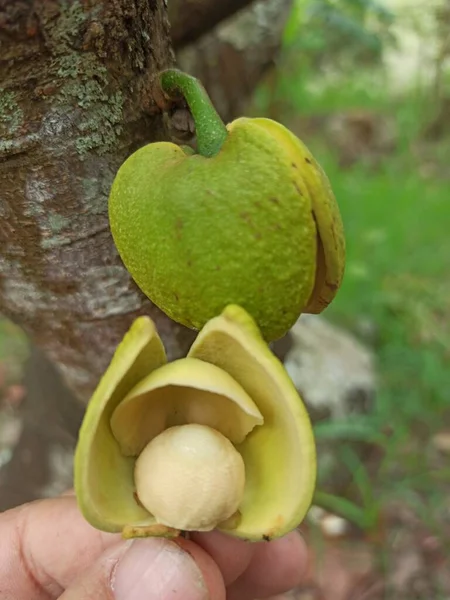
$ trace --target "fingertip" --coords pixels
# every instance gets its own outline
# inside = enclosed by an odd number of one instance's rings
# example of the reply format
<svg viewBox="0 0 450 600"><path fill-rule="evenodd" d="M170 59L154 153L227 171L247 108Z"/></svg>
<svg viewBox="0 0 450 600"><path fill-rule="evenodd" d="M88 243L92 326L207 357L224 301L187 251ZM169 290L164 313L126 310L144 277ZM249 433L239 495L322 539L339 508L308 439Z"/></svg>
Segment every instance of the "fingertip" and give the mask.
<svg viewBox="0 0 450 600"><path fill-rule="evenodd" d="M202 548L212 557L219 568L226 586L228 586L238 579L247 568L251 561L255 550L255 545L230 536L218 531L213 531L205 533L192 533L191 538L196 544Z"/></svg>
<svg viewBox="0 0 450 600"><path fill-rule="evenodd" d="M273 541L259 546L256 551L254 562L256 570L263 576L264 570L257 566L258 560L262 566L266 563L270 565L272 560L277 562L278 567L277 578L285 583L286 588L278 590L281 592L289 590L298 586L301 584L306 574L308 561L308 551L305 540L298 531L293 531L285 536Z"/></svg>
<svg viewBox="0 0 450 600"><path fill-rule="evenodd" d="M210 556L193 542L181 539L172 541L160 538L135 539L120 559L113 574L111 585L115 600L140 600L144 598L151 600L174 600L181 597L185 600L225 600L226 596L225 587L220 571ZM91 580L95 584L95 576ZM90 585L93 590L95 585Z"/></svg>
<svg viewBox="0 0 450 600"><path fill-rule="evenodd" d="M75 498L66 496L59 498L35 501L10 510L0 515L0 565L0 589L7 597L22 598L31 598L35 590L39 587L45 590L48 595L58 596L108 548L118 543L120 536L100 532L89 525L79 512ZM70 543L62 542L70 539Z"/></svg>
<svg viewBox="0 0 450 600"><path fill-rule="evenodd" d="M225 587L218 567L206 553L192 542L181 542L160 538L146 538L119 542L116 546L109 548L59 596L63 600L77 600L81 598L88 600L133 600L173 600L181 598L185 600L225 600Z"/></svg>
<svg viewBox="0 0 450 600"><path fill-rule="evenodd" d="M216 600L226 600L226 592L224 579L221 570L213 558L207 551L194 541L182 538L178 538L175 543L183 550L190 555L202 574L205 584L209 592L209 598Z"/></svg>
<svg viewBox="0 0 450 600"><path fill-rule="evenodd" d="M255 552L247 570L228 590L230 600L239 599L247 597L265 597L282 593L299 586L303 581L307 568L308 554L305 542L298 532L294 531L281 538L268 542L264 542L256 544Z"/></svg>

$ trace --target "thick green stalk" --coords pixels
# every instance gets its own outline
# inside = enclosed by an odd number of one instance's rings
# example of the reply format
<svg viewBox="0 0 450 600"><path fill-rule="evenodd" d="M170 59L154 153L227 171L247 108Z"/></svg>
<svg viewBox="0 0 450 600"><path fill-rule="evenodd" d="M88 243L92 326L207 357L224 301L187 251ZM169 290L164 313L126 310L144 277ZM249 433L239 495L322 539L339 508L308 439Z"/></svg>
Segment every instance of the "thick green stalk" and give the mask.
<svg viewBox="0 0 450 600"><path fill-rule="evenodd" d="M195 123L198 153L206 157L211 157L217 154L220 150L228 135L227 129L221 119L214 107L205 89L199 80L181 71L174 69L169 69L160 73L160 80L162 89L169 97L181 94L187 102Z"/></svg>

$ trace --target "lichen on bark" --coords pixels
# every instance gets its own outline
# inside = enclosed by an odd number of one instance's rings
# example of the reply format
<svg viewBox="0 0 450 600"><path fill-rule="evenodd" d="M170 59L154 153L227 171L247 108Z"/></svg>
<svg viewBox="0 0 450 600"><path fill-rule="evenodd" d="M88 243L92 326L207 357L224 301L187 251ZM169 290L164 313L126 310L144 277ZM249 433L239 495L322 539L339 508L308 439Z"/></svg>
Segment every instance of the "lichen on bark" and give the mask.
<svg viewBox="0 0 450 600"><path fill-rule="evenodd" d="M15 93L11 91L5 91L4 89L0 89L0 135L4 136L8 133L15 133L23 122L23 112L17 103Z"/></svg>

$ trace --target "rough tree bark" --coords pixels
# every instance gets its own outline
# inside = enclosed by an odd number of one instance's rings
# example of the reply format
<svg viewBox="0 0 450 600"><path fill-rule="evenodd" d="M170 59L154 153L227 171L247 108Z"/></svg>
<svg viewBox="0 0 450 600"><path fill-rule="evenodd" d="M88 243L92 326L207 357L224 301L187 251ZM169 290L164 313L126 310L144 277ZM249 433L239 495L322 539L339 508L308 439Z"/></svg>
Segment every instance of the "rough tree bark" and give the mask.
<svg viewBox="0 0 450 600"><path fill-rule="evenodd" d="M55 361L72 390L83 400L87 399L119 340L135 316L144 312L155 318L171 356L181 355L191 340L191 334L172 323L144 298L130 279L113 246L107 220L107 196L114 173L127 155L135 148L147 142L165 138L161 115L156 111L150 88L152 75L173 63L166 12L163 1L151 0L32 1L0 0L0 157L0 311L23 327L33 340Z"/></svg>

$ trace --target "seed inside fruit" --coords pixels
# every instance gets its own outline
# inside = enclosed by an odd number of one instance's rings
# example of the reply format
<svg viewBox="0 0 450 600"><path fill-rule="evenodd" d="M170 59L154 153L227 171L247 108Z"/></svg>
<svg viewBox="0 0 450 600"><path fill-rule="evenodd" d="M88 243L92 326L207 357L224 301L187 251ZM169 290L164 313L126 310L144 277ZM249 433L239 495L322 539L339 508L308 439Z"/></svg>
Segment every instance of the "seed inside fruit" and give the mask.
<svg viewBox="0 0 450 600"><path fill-rule="evenodd" d="M137 494L141 503L161 524L178 529L185 530L207 531L215 528L218 524L232 516L238 509L244 493L245 479L245 469L242 457L229 440L216 430L202 425L190 424L169 428L153 439L144 449L136 461L135 470L135 482Z"/></svg>

